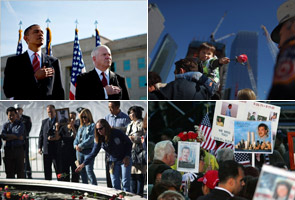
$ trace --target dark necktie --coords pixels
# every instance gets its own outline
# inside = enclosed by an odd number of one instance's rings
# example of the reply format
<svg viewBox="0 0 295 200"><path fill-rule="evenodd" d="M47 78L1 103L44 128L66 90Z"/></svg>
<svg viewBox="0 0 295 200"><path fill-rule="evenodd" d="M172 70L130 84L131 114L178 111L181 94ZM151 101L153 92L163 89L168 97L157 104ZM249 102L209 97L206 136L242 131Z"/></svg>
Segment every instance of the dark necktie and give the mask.
<svg viewBox="0 0 295 200"><path fill-rule="evenodd" d="M102 80L102 84L104 88L107 84L107 80L105 76L105 73L103 72L101 72L102 77L103 76Z"/></svg>
<svg viewBox="0 0 295 200"><path fill-rule="evenodd" d="M40 61L37 53L35 52L34 54L35 56L33 60L33 69L35 73L39 68L40 70Z"/></svg>

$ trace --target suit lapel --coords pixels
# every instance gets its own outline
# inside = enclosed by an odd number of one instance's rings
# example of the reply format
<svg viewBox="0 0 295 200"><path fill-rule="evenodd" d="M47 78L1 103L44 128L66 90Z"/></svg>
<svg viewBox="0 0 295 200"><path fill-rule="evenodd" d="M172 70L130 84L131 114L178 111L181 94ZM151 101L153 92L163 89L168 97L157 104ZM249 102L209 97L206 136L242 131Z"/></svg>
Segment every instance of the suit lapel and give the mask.
<svg viewBox="0 0 295 200"><path fill-rule="evenodd" d="M102 86L103 88L102 83L99 76L94 68L93 70L89 72L91 75L91 80L94 80L92 81L96 84L94 84L96 88L101 88Z"/></svg>
<svg viewBox="0 0 295 200"><path fill-rule="evenodd" d="M113 85L118 86L116 79L116 74L113 72L109 70L109 76L110 78L109 85Z"/></svg>

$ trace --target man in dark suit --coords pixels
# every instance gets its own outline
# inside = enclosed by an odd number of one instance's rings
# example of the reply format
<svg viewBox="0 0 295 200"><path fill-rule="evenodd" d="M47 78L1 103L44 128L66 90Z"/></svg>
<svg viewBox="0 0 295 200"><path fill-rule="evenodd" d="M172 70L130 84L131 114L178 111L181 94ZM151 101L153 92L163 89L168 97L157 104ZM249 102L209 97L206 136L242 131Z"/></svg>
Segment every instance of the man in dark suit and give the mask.
<svg viewBox="0 0 295 200"><path fill-rule="evenodd" d="M197 82L196 81L192 81L182 78L178 78L173 81L169 83L164 87L158 88L157 93L155 92L150 92L149 95L149 99L154 100L206 100L210 98L209 92L207 90L203 84L206 80L207 80L205 76L201 76L203 77ZM187 58L188 59L182 59L176 62L175 65L175 69L174 73L177 74L183 74L187 72L198 71L202 71L200 70L199 69L198 64L191 59Z"/></svg>
<svg viewBox="0 0 295 200"><path fill-rule="evenodd" d="M57 58L50 56L41 53L41 48L44 42L44 35L42 30L39 25L34 24L30 26L25 30L24 35L24 39L28 45L28 49L25 53L15 56L8 58L4 73L4 78L3 89L5 94L7 98L13 98L16 100L64 100L64 89L61 80L61 72L59 60Z"/></svg>
<svg viewBox="0 0 295 200"><path fill-rule="evenodd" d="M214 189L210 191L210 193L204 196L199 197L197 200L217 200L236 199L242 199L233 195L238 195L244 185L245 184L243 180L244 176L244 172L243 167L242 165L232 160L228 160L223 162L222 162L219 167L218 173L219 179L219 184Z"/></svg>
<svg viewBox="0 0 295 200"><path fill-rule="evenodd" d="M23 114L23 109L19 104L15 104L14 107L16 109L18 116L18 120L20 120L24 125L24 142L25 158L24 167L25 173L25 177L29 179L32 179L32 175L30 163L29 158L29 134L31 130L32 124L31 119L30 117Z"/></svg>
<svg viewBox="0 0 295 200"><path fill-rule="evenodd" d="M129 100L129 95L126 83L125 78L109 70L112 63L112 58L110 49L106 45L102 45L94 48L91 54L92 59L95 67L92 71L85 73L81 74L77 77L76 90L76 96L75 94L77 100L103 100L107 99L112 100Z"/></svg>
<svg viewBox="0 0 295 200"><path fill-rule="evenodd" d="M56 174L60 173L61 169L61 159L60 144L59 125L56 120L56 115L55 106L53 105L48 105L47 107L47 111L49 118L43 120L39 136L38 151L42 156L43 153L44 168L45 180L52 180L52 163L54 166Z"/></svg>

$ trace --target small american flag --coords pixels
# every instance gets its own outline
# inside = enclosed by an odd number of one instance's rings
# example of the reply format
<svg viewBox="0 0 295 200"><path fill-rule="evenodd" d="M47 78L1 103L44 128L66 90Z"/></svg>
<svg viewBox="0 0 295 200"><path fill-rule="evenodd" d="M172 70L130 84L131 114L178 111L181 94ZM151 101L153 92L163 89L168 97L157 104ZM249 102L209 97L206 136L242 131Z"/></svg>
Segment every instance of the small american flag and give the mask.
<svg viewBox="0 0 295 200"><path fill-rule="evenodd" d="M71 75L71 80L70 93L69 98L70 96L70 100L75 100L76 82L77 76L80 74L86 72L85 67L82 56L82 52L79 44L78 35L78 29L75 29L75 36L73 53L73 57Z"/></svg>
<svg viewBox="0 0 295 200"><path fill-rule="evenodd" d="M96 35L96 47L101 45L99 32L98 29L95 29Z"/></svg>
<svg viewBox="0 0 295 200"><path fill-rule="evenodd" d="M21 35L22 31L23 30L19 29L19 36L17 48L16 55L18 55L22 54L22 33Z"/></svg>
<svg viewBox="0 0 295 200"><path fill-rule="evenodd" d="M51 31L49 27L47 27L46 30L47 30L46 39L46 55L50 55L51 56L52 55L51 40L52 39L51 35Z"/></svg>
<svg viewBox="0 0 295 200"><path fill-rule="evenodd" d="M208 112L204 117L200 125L200 129L203 131L205 139L205 141L201 143L201 147L207 150L214 150L216 147L216 142L213 138L212 140L211 133L211 124L209 119Z"/></svg>
<svg viewBox="0 0 295 200"><path fill-rule="evenodd" d="M243 165L244 167L251 166L251 164L250 157L248 153L234 153L235 158L236 162L237 162Z"/></svg>

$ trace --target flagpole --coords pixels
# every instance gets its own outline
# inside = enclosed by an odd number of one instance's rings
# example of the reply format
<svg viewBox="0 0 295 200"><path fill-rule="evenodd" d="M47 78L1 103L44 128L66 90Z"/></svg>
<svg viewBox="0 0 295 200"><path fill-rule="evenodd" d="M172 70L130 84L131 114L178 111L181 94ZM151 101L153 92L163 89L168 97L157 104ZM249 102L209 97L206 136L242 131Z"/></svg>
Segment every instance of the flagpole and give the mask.
<svg viewBox="0 0 295 200"><path fill-rule="evenodd" d="M21 30L22 22L20 19L19 26L19 30Z"/></svg>
<svg viewBox="0 0 295 200"><path fill-rule="evenodd" d="M255 153L253 151L252 156L252 167L256 168L255 167Z"/></svg>
<svg viewBox="0 0 295 200"><path fill-rule="evenodd" d="M51 23L50 19L48 17L46 21L47 24L47 28L49 28L49 23Z"/></svg>
<svg viewBox="0 0 295 200"><path fill-rule="evenodd" d="M76 24L76 30L77 28L78 22L77 18L75 22Z"/></svg>
<svg viewBox="0 0 295 200"><path fill-rule="evenodd" d="M98 21L96 19L94 25L95 23L95 29L97 29Z"/></svg>

